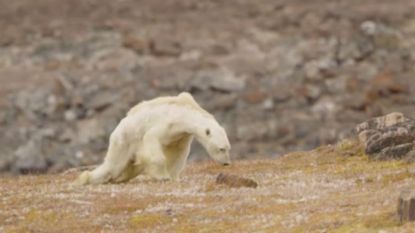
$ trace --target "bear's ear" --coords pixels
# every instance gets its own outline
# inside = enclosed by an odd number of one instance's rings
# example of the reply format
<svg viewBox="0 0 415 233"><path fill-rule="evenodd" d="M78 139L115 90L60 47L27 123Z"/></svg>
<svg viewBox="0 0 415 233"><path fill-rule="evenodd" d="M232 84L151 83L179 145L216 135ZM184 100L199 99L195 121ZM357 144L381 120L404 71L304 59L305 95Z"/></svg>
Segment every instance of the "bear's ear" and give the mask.
<svg viewBox="0 0 415 233"><path fill-rule="evenodd" d="M211 132L210 133L210 129L207 128L205 131L206 135L209 136L210 136Z"/></svg>

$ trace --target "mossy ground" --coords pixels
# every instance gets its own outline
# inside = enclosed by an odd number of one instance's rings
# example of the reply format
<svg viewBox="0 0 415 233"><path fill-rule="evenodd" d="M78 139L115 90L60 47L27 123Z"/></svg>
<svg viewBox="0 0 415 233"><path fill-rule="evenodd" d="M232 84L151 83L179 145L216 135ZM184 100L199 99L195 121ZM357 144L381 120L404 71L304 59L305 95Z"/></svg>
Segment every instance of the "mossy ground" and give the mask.
<svg viewBox="0 0 415 233"><path fill-rule="evenodd" d="M222 167L213 163L204 163L188 165L180 181L158 182L142 176L126 184L112 185L95 185L83 187L74 187L69 184L79 173L71 172L60 174L0 178L0 232L207 232L378 232L382 230L389 232L409 232L415 228L415 223L400 224L397 218L396 213L397 198L402 189L415 187L415 165L402 161L369 161L358 144L353 141L345 141L334 146L324 146L309 152L298 152L273 160L251 160L235 162L231 167ZM213 183L219 172L226 172L254 179L259 183L259 188L230 188Z"/></svg>

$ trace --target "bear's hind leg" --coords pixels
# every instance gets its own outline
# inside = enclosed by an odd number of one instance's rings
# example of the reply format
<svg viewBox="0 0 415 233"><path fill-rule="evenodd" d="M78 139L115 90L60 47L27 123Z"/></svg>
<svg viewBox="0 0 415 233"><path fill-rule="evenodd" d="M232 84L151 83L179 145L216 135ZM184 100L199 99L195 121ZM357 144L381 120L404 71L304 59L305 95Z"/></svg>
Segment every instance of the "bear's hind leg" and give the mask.
<svg viewBox="0 0 415 233"><path fill-rule="evenodd" d="M120 176L114 179L113 180L114 183L121 183L126 182L134 178L144 171L142 170L144 170L142 166L138 165L135 164L134 161L130 161L129 163L120 175Z"/></svg>
<svg viewBox="0 0 415 233"><path fill-rule="evenodd" d="M122 143L111 137L110 144L107 154L103 163L92 171L83 172L75 182L75 184L85 185L86 184L100 184L112 182L116 180L123 172L126 167L130 161L130 155L129 146L124 143Z"/></svg>

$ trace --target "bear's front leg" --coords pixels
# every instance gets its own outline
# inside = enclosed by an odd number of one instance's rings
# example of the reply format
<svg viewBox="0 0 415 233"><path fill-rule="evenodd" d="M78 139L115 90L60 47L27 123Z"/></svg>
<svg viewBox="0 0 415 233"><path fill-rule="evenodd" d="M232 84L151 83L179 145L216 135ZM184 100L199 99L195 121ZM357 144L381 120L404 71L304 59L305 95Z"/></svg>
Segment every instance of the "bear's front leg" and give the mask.
<svg viewBox="0 0 415 233"><path fill-rule="evenodd" d="M177 180L185 165L187 158L189 154L191 145L193 138L193 137L189 135L185 135L184 137L179 140L167 146L165 146L163 150L165 154L167 159L168 171L170 173L171 177L173 180Z"/></svg>
<svg viewBox="0 0 415 233"><path fill-rule="evenodd" d="M160 180L170 180L171 176L168 171L167 167L167 163L162 146L159 139L160 133L164 131L159 128L154 128L145 134L143 141L145 161L146 164L145 169L145 173L155 179Z"/></svg>

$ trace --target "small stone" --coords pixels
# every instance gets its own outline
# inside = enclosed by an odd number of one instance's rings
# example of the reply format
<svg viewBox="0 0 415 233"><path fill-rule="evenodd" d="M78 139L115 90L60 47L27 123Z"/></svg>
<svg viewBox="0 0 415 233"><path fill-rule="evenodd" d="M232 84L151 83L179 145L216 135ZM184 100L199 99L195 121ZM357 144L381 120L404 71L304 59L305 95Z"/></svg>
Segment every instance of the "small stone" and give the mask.
<svg viewBox="0 0 415 233"><path fill-rule="evenodd" d="M363 32L368 35L372 35L371 36L375 34L376 32L377 26L375 22L371 21L366 21L362 23L360 27Z"/></svg>
<svg viewBox="0 0 415 233"><path fill-rule="evenodd" d="M321 80L322 78L322 76L320 74L320 70L316 61L313 61L306 64L304 70L305 68L305 75L307 79L314 80Z"/></svg>
<svg viewBox="0 0 415 233"><path fill-rule="evenodd" d="M212 101L208 102L208 105L209 109L222 110L228 110L233 108L237 105L238 97L236 94L225 94L221 95L215 96L215 98L212 98Z"/></svg>
<svg viewBox="0 0 415 233"><path fill-rule="evenodd" d="M223 184L228 186L237 188L242 187L256 188L258 186L257 182L251 179L244 178L234 175L233 175L221 173L217 176L216 181L216 183L219 184Z"/></svg>
<svg viewBox="0 0 415 233"><path fill-rule="evenodd" d="M99 92L89 99L85 104L85 105L88 109L92 109L96 111L101 111L105 109L111 105L115 103L119 96L117 94L110 92Z"/></svg>
<svg viewBox="0 0 415 233"><path fill-rule="evenodd" d="M415 220L415 191L411 190L406 190L401 193L399 198L398 201L398 206L397 210L399 218L401 223Z"/></svg>
<svg viewBox="0 0 415 233"><path fill-rule="evenodd" d="M272 110L274 107L274 102L272 98L269 98L265 100L262 104L262 108L265 110Z"/></svg>
<svg viewBox="0 0 415 233"><path fill-rule="evenodd" d="M223 92L234 92L243 90L245 87L245 78L241 77L237 77L234 72L228 69L222 68L223 69L208 70L204 70L197 73L195 78L191 81L191 87L201 90L206 90L211 89Z"/></svg>
<svg viewBox="0 0 415 233"><path fill-rule="evenodd" d="M370 87L366 93L366 96L369 101L379 99L377 98L389 96L393 94L398 94L409 93L410 91L408 85L401 81L396 77L387 72L385 72L377 75L370 83Z"/></svg>
<svg viewBox="0 0 415 233"><path fill-rule="evenodd" d="M87 119L79 121L77 125L78 134L77 141L78 142L83 144L87 144L100 139L101 138L105 137L105 131L104 129L98 120L94 118L90 118L92 119Z"/></svg>
<svg viewBox="0 0 415 233"><path fill-rule="evenodd" d="M122 45L126 48L134 50L135 52L139 54L143 54L147 52L149 49L149 45L148 41L145 40L136 35L130 34L123 36L123 38Z"/></svg>
<svg viewBox="0 0 415 233"><path fill-rule="evenodd" d="M264 91L260 90L250 90L252 91L248 91L243 94L243 98L245 101L246 102L250 104L256 104L260 103L264 101L268 95Z"/></svg>
<svg viewBox="0 0 415 233"><path fill-rule="evenodd" d="M182 47L180 43L176 41L169 40L160 38L157 38L150 41L150 45L149 43L151 53L156 56L167 56L176 57L181 55L182 51Z"/></svg>
<svg viewBox="0 0 415 233"><path fill-rule="evenodd" d="M70 110L65 111L64 116L65 120L68 121L75 121L77 119L77 115L75 111L70 109Z"/></svg>

